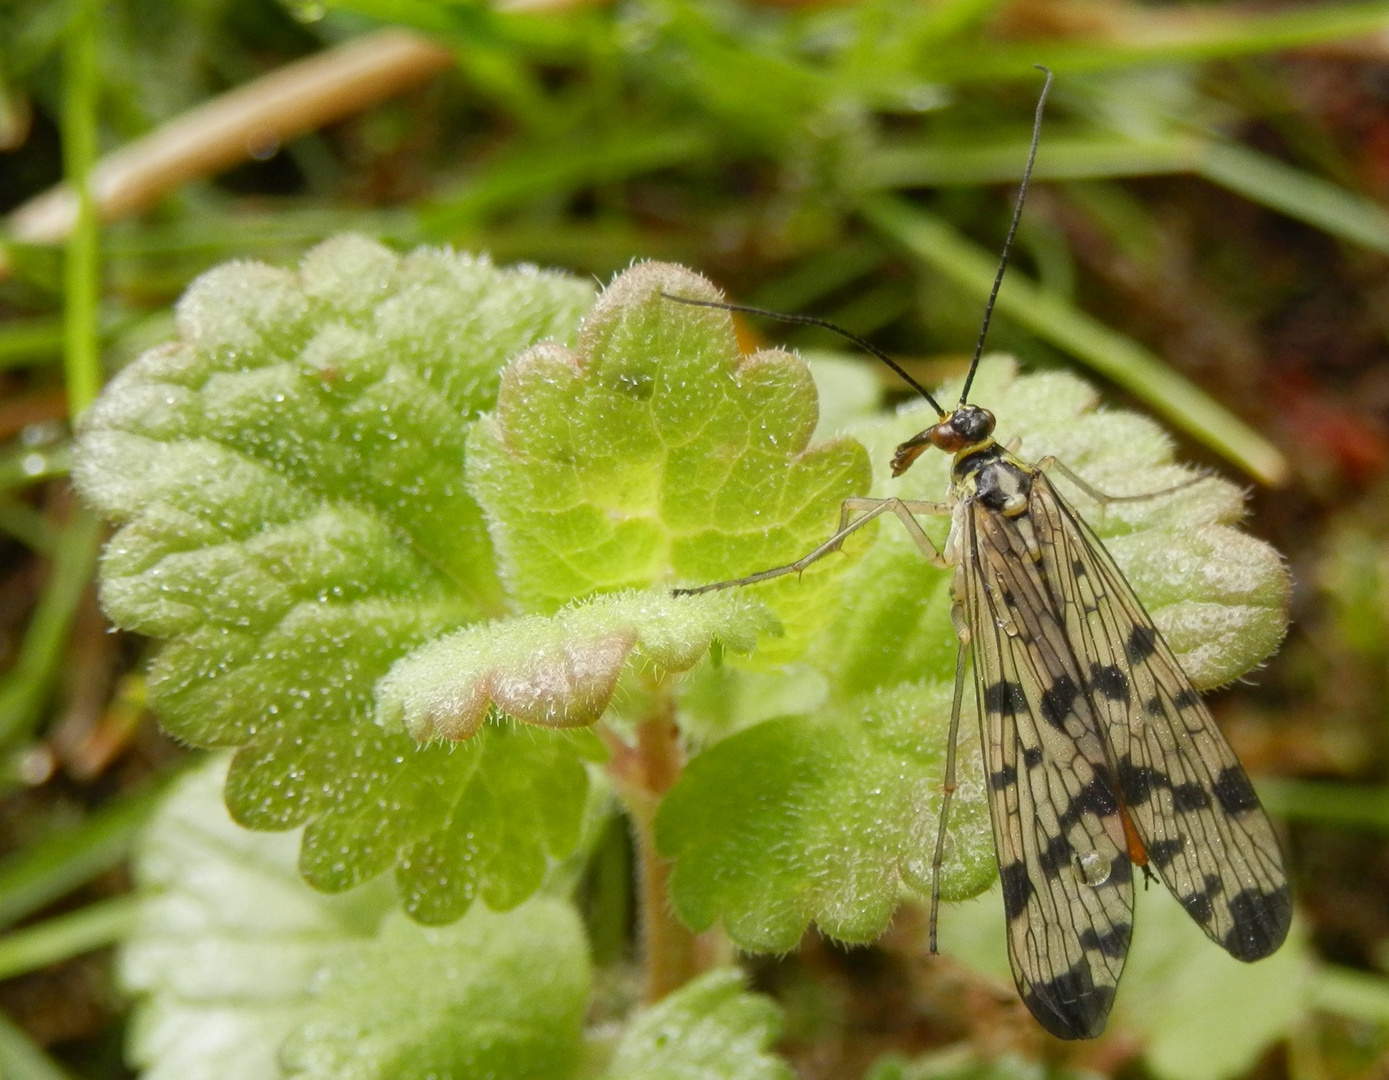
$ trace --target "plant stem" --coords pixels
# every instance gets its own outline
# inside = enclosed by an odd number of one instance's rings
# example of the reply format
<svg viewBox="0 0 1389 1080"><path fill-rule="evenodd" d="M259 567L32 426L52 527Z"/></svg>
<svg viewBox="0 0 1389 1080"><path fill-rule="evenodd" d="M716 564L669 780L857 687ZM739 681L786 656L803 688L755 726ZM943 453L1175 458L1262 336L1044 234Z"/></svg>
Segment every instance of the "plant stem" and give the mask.
<svg viewBox="0 0 1389 1080"><path fill-rule="evenodd" d="M64 351L69 410L74 423L95 398L102 382L97 329L97 308L100 295L100 257L97 213L90 188L90 175L97 157L97 106L99 91L99 13L96 0L83 0L68 31L65 55L62 137L66 184L76 195L75 221L67 240L64 268Z"/></svg>
<svg viewBox="0 0 1389 1080"><path fill-rule="evenodd" d="M676 918L671 909L668 884L672 865L656 851L655 818L661 799L677 780L683 764L674 714L674 701L667 687L656 686L650 716L637 727L637 744L635 749L610 738L609 745L614 751L609 767L633 826L637 858L639 921L645 977L645 1000L649 1003L659 1000L697 975L701 968L697 937Z"/></svg>
<svg viewBox="0 0 1389 1080"><path fill-rule="evenodd" d="M453 52L413 32L384 28L293 63L233 89L177 117L96 163L94 133L91 140L92 162L86 184L100 217L108 221L140 213L183 183L222 171L247 159L255 149L277 145L378 103L454 65ZM13 236L28 243L54 243L68 238L80 218L80 190L71 174L67 182L26 202L8 217ZM95 78L96 63L85 59L74 71Z"/></svg>

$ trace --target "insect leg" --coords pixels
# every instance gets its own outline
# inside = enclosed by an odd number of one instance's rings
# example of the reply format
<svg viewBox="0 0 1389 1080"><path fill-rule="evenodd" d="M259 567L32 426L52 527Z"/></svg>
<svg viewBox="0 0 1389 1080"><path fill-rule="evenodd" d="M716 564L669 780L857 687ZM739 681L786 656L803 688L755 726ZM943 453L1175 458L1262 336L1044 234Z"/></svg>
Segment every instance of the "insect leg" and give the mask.
<svg viewBox="0 0 1389 1080"><path fill-rule="evenodd" d="M944 556L926 534L914 515L919 514L929 516L947 516L953 512L950 504L916 500L890 499L891 509L903 523L911 537L928 561L934 566L941 569L949 568L949 564Z"/></svg>
<svg viewBox="0 0 1389 1080"><path fill-rule="evenodd" d="M1045 472L1055 472L1065 477L1068 481L1102 507L1112 503L1129 502L1139 502L1176 493L1198 483L1207 478L1204 474L1192 477L1180 483L1164 489L1133 495L1117 496L1102 492L1083 479L1058 459L1050 455L1039 460L1034 467Z"/></svg>
<svg viewBox="0 0 1389 1080"><path fill-rule="evenodd" d="M932 883L929 916L929 953L937 954L937 929L940 894L940 877L943 864L949 807L956 789L956 762L958 729L963 700L964 684L970 638L970 634L962 607L957 603L952 605L951 616L958 638L957 659L951 715L946 744L946 757L937 840L932 863Z"/></svg>
<svg viewBox="0 0 1389 1080"><path fill-rule="evenodd" d="M918 513L942 515L949 512L949 508L943 504L893 498L883 499L853 498L844 501L841 508L841 526L835 534L808 554L792 563L736 579L690 588L675 589L675 595L693 595L756 583L802 571L815 562L838 549L847 537L884 513L891 512L897 515L928 559L939 568L946 566L944 558L912 515ZM849 517L856 511L863 511L862 516L850 522Z"/></svg>

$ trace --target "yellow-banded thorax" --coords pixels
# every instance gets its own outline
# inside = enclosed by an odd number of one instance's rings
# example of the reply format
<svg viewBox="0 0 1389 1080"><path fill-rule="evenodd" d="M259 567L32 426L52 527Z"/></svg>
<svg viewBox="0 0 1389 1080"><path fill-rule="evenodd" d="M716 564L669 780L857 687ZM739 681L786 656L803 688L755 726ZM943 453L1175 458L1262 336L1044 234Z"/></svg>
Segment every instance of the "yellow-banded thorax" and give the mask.
<svg viewBox="0 0 1389 1080"><path fill-rule="evenodd" d="M952 479L957 497L972 498L1007 517L1015 517L1026 512L1032 481L1032 469L999 446L993 436L995 417L988 410L972 405L962 404L936 424L899 445L892 461L892 476L900 476L927 449L933 447L953 454Z"/></svg>

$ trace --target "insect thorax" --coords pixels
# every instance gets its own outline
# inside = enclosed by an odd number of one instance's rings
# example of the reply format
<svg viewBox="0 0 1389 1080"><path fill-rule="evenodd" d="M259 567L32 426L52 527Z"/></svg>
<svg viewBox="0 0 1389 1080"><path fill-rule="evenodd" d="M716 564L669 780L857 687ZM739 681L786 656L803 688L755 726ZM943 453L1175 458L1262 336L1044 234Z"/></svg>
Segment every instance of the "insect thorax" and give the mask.
<svg viewBox="0 0 1389 1080"><path fill-rule="evenodd" d="M1015 459L996 443L991 440L979 448L972 447L958 453L953 466L953 478L956 489L962 497L971 498L1007 517L1016 517L1026 512L1032 484L1032 470Z"/></svg>

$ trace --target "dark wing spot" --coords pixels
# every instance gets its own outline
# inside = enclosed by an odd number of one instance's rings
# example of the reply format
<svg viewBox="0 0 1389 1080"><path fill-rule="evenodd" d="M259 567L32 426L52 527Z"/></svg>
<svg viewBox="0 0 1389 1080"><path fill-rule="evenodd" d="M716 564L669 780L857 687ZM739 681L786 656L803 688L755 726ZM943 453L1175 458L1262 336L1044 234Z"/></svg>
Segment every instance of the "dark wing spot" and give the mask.
<svg viewBox="0 0 1389 1080"><path fill-rule="evenodd" d="M1223 890L1223 881L1218 875L1209 873L1203 876L1203 883L1206 895L1211 898L1218 896Z"/></svg>
<svg viewBox="0 0 1389 1080"><path fill-rule="evenodd" d="M1042 696L1040 707L1044 719L1055 728L1064 730L1064 722L1079 694L1079 690L1069 675L1062 675L1055 680L1051 686Z"/></svg>
<svg viewBox="0 0 1389 1080"><path fill-rule="evenodd" d="M1078 578L1082 578L1087 576L1087 569L1085 563L1079 559L1074 559L1072 565L1072 571L1074 576Z"/></svg>
<svg viewBox="0 0 1389 1080"><path fill-rule="evenodd" d="M1048 982L1038 982L1029 990L1023 992L1023 1000L1039 1023L1054 1036L1064 1039L1094 1038L1102 1032L1114 997L1114 988L1110 986L1096 986L1088 966L1082 962Z"/></svg>
<svg viewBox="0 0 1389 1080"><path fill-rule="evenodd" d="M1126 653L1130 661L1134 663L1140 663L1152 655L1156 650L1156 630L1151 626L1134 625L1126 645Z"/></svg>
<svg viewBox="0 0 1389 1080"><path fill-rule="evenodd" d="M1130 699L1129 683L1125 673L1116 665L1103 666L1092 663L1090 671L1090 681L1092 686L1110 700L1126 702Z"/></svg>
<svg viewBox="0 0 1389 1080"><path fill-rule="evenodd" d="M1163 714L1164 710L1163 704L1160 696L1154 696L1145 703L1145 708L1148 714L1156 716Z"/></svg>
<svg viewBox="0 0 1389 1080"><path fill-rule="evenodd" d="M1043 751L1037 747L1028 747L1023 749L1023 759L1025 766L1031 769L1038 767L1043 761Z"/></svg>
<svg viewBox="0 0 1389 1080"><path fill-rule="evenodd" d="M987 713L1017 715L1026 711L1027 705L1025 694L1020 684L1002 679L984 690L984 705Z"/></svg>
<svg viewBox="0 0 1389 1080"><path fill-rule="evenodd" d="M1174 809L1179 812L1189 812L1209 808L1211 800L1209 795L1203 786L1198 783L1193 782L1173 786L1172 791Z"/></svg>
<svg viewBox="0 0 1389 1080"><path fill-rule="evenodd" d="M1189 896L1178 896L1179 901L1193 919L1202 926L1208 925L1212 919L1213 909L1210 897L1204 892L1198 892Z"/></svg>
<svg viewBox="0 0 1389 1080"><path fill-rule="evenodd" d="M1215 796L1223 810L1232 815L1258 808L1259 804L1254 791L1246 775L1240 767L1232 765L1223 769L1217 778L1213 788Z"/></svg>
<svg viewBox="0 0 1389 1080"><path fill-rule="evenodd" d="M1255 889L1245 889L1229 901L1229 909L1234 925L1222 943L1225 949L1237 959L1248 962L1260 959L1274 952L1282 943L1288 931L1292 912L1291 896L1287 887L1283 886L1266 895Z"/></svg>
<svg viewBox="0 0 1389 1080"><path fill-rule="evenodd" d="M1184 839L1180 838L1159 840L1148 844L1146 848L1150 861L1160 869L1166 868L1184 848Z"/></svg>
<svg viewBox="0 0 1389 1080"><path fill-rule="evenodd" d="M1120 852L1111 862L1110 874L1107 884L1111 886L1125 885L1131 882L1133 866L1127 854Z"/></svg>
<svg viewBox="0 0 1389 1080"><path fill-rule="evenodd" d="M1111 930L1102 935L1092 928L1087 928L1080 936L1080 945L1090 951L1097 951L1109 958L1121 958L1125 956L1130 945L1132 930L1131 924L1121 924L1114 925Z"/></svg>
<svg viewBox="0 0 1389 1080"><path fill-rule="evenodd" d="M1173 699L1173 704L1177 710L1184 710L1200 703L1200 696L1194 689L1187 687L1177 693Z"/></svg>
<svg viewBox="0 0 1389 1080"><path fill-rule="evenodd" d="M1006 917L1011 922L1024 912L1034 890L1025 865L1021 861L1000 868L1000 878L1005 904Z"/></svg>
<svg viewBox="0 0 1389 1080"><path fill-rule="evenodd" d="M1053 880L1059 876L1062 868L1069 864L1072 849L1070 843L1064 835L1057 835L1050 838L1048 842L1039 854L1039 861L1042 869L1048 879Z"/></svg>
<svg viewBox="0 0 1389 1080"><path fill-rule="evenodd" d="M1097 771L1089 782L1072 799L1059 819L1062 828L1066 829L1079 822L1086 811L1091 811L1101 818L1118 813L1119 805L1107 776Z"/></svg>
<svg viewBox="0 0 1389 1080"><path fill-rule="evenodd" d="M996 791L1006 790L1016 785L1018 777L1016 767L1012 765L1005 765L1002 769L990 775L989 782L992 789Z"/></svg>
<svg viewBox="0 0 1389 1080"><path fill-rule="evenodd" d="M1129 755L1119 759L1117 771L1118 779L1125 802L1132 806L1142 805L1150 798L1154 789L1166 785L1168 781L1164 775L1147 766L1135 765Z"/></svg>

